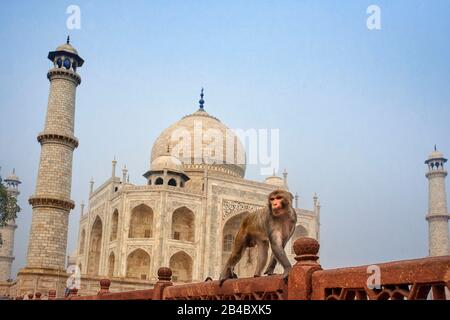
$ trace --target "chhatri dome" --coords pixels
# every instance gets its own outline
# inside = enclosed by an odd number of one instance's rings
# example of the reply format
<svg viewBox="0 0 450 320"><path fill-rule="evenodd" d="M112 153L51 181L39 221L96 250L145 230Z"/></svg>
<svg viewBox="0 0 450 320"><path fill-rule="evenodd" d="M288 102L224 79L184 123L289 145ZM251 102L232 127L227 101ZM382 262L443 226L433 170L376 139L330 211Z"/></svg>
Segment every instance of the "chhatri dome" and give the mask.
<svg viewBox="0 0 450 320"><path fill-rule="evenodd" d="M151 166L151 170L164 170L164 169L182 172L183 170L183 166L181 161L176 157L170 154L169 150L167 150L166 154L158 156L157 158L152 161Z"/></svg>
<svg viewBox="0 0 450 320"><path fill-rule="evenodd" d="M428 160L441 160L439 159L445 160L444 162L448 161L444 158L444 154L437 150L436 145L435 145L434 149L428 157Z"/></svg>
<svg viewBox="0 0 450 320"><path fill-rule="evenodd" d="M285 187L285 183L283 179L284 178L274 175L271 176L267 177L264 182L268 184L281 187Z"/></svg>
<svg viewBox="0 0 450 320"><path fill-rule="evenodd" d="M244 177L246 166L246 156L244 148L241 142L232 130L231 130L218 119L204 110L203 89L202 89L199 109L195 112L184 117L163 131L156 140L152 148L151 159L151 165L152 169L156 160L163 156L167 156L167 148L171 149L171 155L180 160L184 171L209 168L209 170L218 171L230 175L238 177ZM163 160L156 161L169 161L168 158ZM170 161L176 161L172 157Z"/></svg>

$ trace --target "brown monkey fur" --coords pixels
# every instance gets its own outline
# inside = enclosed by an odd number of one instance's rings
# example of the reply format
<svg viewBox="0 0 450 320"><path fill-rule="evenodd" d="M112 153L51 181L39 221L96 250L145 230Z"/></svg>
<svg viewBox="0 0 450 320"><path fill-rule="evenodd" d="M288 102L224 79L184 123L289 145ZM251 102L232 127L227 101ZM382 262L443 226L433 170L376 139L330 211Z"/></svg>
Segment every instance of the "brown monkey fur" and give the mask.
<svg viewBox="0 0 450 320"><path fill-rule="evenodd" d="M235 266L240 260L245 249L257 245L258 249L258 260L255 272L255 277L260 276L267 261L269 243L272 250L270 261L264 274L272 275L278 260L284 268L283 278L287 279L289 272L292 268L284 250L285 245L291 237L295 230L297 219L296 213L292 205L293 196L290 192L280 189L269 193L267 206L255 212L248 214L242 221L234 241L231 256L227 261L219 279L221 286L226 279L237 278L233 270Z"/></svg>

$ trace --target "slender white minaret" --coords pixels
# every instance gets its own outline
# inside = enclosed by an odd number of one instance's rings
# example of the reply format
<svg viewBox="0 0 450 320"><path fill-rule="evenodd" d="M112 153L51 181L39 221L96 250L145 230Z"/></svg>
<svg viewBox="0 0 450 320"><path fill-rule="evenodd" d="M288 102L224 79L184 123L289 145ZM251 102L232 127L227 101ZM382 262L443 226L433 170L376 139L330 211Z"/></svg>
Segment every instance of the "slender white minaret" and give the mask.
<svg viewBox="0 0 450 320"><path fill-rule="evenodd" d="M57 273L65 272L66 266L66 252L69 214L76 204L70 198L72 182L72 168L73 152L78 146L78 140L74 137L76 88L81 83L81 79L77 72L78 68L82 66L84 61L78 54L77 50L71 45L68 37L67 42L48 53L48 58L52 63L52 67L47 74L50 84L46 118L43 132L39 133L37 139L41 146L41 152L35 192L29 199L33 210L27 257L27 265L28 271L37 269L44 270L52 269Z"/></svg>
<svg viewBox="0 0 450 320"><path fill-rule="evenodd" d="M128 170L127 169L125 164L124 167L122 170L122 183L124 184L126 183L126 179Z"/></svg>
<svg viewBox="0 0 450 320"><path fill-rule="evenodd" d="M313 199L314 211L316 216L315 233L316 240L320 242L320 210L321 206L316 193L314 193Z"/></svg>
<svg viewBox="0 0 450 320"><path fill-rule="evenodd" d="M116 166L117 162L115 156L114 157L114 158L112 162L112 172L111 177L114 178L115 178Z"/></svg>
<svg viewBox="0 0 450 320"><path fill-rule="evenodd" d="M284 168L283 174L283 178L284 184L286 189L289 189L288 186L287 178L288 174L287 170L285 169Z"/></svg>
<svg viewBox="0 0 450 320"><path fill-rule="evenodd" d="M11 271L13 260L15 259L14 254L14 234L17 227L14 218L6 223L7 224L0 228L0 232L2 236L2 245L0 245L0 282L9 280L11 277ZM19 185L21 182L16 174L14 169L12 174L7 177L4 181L6 185L7 192L9 196L17 198L20 193L19 190Z"/></svg>
<svg viewBox="0 0 450 320"><path fill-rule="evenodd" d="M436 145L434 150L425 162L428 166L428 172L425 174L429 181L429 204L428 213L426 217L429 227L429 256L438 256L450 254L449 236L448 221L450 217L448 213L446 192L445 187L445 178L447 175L444 165L447 161L442 153L436 150Z"/></svg>
<svg viewBox="0 0 450 320"><path fill-rule="evenodd" d="M90 185L90 194L92 194L94 189L94 181L92 176L89 183Z"/></svg>

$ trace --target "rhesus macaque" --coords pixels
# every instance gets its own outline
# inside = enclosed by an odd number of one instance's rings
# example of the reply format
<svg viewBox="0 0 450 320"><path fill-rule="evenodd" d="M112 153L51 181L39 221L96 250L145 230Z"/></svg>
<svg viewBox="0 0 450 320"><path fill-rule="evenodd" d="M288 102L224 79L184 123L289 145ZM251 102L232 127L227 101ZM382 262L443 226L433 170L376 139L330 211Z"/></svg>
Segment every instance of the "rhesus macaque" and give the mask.
<svg viewBox="0 0 450 320"><path fill-rule="evenodd" d="M268 195L268 206L254 212L248 214L242 221L234 241L231 255L226 264L220 276L220 286L227 279L237 277L233 270L235 266L240 260L245 249L257 245L258 251L258 257L257 266L255 272L255 277L260 276L267 261L269 245L270 244L272 250L272 254L267 268L264 273L269 275L273 274L277 261L284 267L283 277L287 279L289 272L292 268L284 250L286 244L294 232L297 220L296 214L292 204L293 197L291 193L282 189L273 191Z"/></svg>

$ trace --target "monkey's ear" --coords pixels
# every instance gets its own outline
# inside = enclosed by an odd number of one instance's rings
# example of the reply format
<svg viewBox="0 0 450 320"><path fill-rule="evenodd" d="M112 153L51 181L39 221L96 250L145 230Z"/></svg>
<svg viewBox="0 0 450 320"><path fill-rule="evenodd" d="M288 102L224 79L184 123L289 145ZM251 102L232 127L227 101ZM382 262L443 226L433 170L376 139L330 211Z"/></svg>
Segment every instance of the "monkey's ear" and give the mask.
<svg viewBox="0 0 450 320"><path fill-rule="evenodd" d="M289 193L291 200L295 199L294 198L293 194L290 192Z"/></svg>

